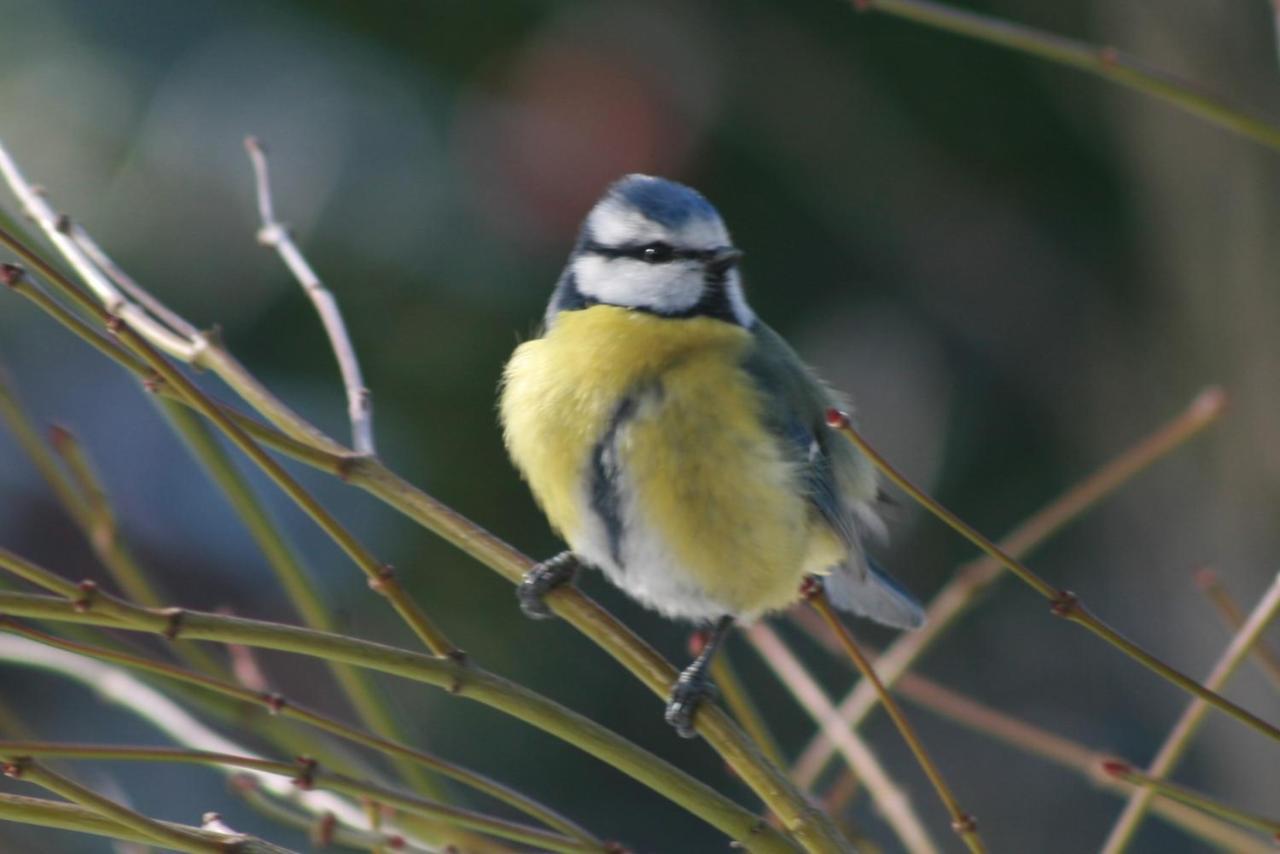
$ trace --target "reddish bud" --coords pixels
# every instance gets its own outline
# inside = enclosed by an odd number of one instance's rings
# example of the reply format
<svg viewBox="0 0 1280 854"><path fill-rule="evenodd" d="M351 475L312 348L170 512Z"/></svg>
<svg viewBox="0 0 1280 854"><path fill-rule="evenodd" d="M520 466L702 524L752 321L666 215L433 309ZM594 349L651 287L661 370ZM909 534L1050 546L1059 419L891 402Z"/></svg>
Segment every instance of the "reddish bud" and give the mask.
<svg viewBox="0 0 1280 854"><path fill-rule="evenodd" d="M811 575L805 577L800 586L799 591L801 597L807 600L812 599L818 596L823 592L824 588L822 580L816 576Z"/></svg>
<svg viewBox="0 0 1280 854"><path fill-rule="evenodd" d="M1064 590L1060 590L1052 602L1050 612L1055 616L1068 618L1079 611L1079 601L1075 594L1070 591Z"/></svg>
<svg viewBox="0 0 1280 854"><path fill-rule="evenodd" d="M85 613L89 611L98 591L98 587L96 582L87 579L82 581L78 584L78 588L82 595L71 603L73 608L77 613Z"/></svg>
<svg viewBox="0 0 1280 854"><path fill-rule="evenodd" d="M25 772L31 761L29 757L19 757L7 762L0 764L0 773L9 778L14 779L20 779Z"/></svg>
<svg viewBox="0 0 1280 854"><path fill-rule="evenodd" d="M330 812L325 812L314 825L310 835L312 844L319 847L326 847L332 844L337 827L337 818Z"/></svg>
<svg viewBox="0 0 1280 854"><path fill-rule="evenodd" d="M1122 760L1114 759L1107 759L1100 762L1103 772L1111 776L1123 778L1133 773L1134 769L1130 764Z"/></svg>
<svg viewBox="0 0 1280 854"><path fill-rule="evenodd" d="M304 756L299 756L296 759L300 769L299 773L292 781L295 786L304 791L313 789L314 784L314 780L318 767L318 763L315 759Z"/></svg>
<svg viewBox="0 0 1280 854"><path fill-rule="evenodd" d="M262 700L266 706L270 714L275 715L279 714L287 705L287 700L282 694L276 693L267 693L262 696Z"/></svg>
<svg viewBox="0 0 1280 854"><path fill-rule="evenodd" d="M379 593L385 594L387 588L395 583L395 573L394 569L391 565L387 564L380 569L376 576L370 578L367 585L373 590Z"/></svg>
<svg viewBox="0 0 1280 854"><path fill-rule="evenodd" d="M849 417L846 413L836 408L830 408L826 410L825 417L827 425L834 429L838 429L849 425Z"/></svg>
<svg viewBox="0 0 1280 854"><path fill-rule="evenodd" d="M25 269L19 265L11 263L2 263L0 266L0 282L9 287L14 287L25 277Z"/></svg>
<svg viewBox="0 0 1280 854"><path fill-rule="evenodd" d="M404 850L406 847L406 842L403 836L397 835L389 835L384 841L384 846L392 850Z"/></svg>
<svg viewBox="0 0 1280 854"><path fill-rule="evenodd" d="M976 832L977 828L977 824L976 820L971 814L961 813L952 821L951 826L953 830L960 835Z"/></svg>

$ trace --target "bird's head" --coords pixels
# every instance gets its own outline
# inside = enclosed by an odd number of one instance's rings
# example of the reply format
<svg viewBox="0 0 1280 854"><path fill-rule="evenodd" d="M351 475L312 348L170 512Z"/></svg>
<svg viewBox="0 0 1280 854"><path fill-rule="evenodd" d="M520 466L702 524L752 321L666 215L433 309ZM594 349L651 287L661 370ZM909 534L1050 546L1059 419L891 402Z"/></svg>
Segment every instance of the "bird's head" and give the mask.
<svg viewBox="0 0 1280 854"><path fill-rule="evenodd" d="M742 253L732 246L726 227L714 207L701 194L677 182L633 173L613 183L589 213L547 315L550 322L558 312L600 304L619 306L669 317L710 317L750 328L755 319L744 298L737 266Z"/></svg>

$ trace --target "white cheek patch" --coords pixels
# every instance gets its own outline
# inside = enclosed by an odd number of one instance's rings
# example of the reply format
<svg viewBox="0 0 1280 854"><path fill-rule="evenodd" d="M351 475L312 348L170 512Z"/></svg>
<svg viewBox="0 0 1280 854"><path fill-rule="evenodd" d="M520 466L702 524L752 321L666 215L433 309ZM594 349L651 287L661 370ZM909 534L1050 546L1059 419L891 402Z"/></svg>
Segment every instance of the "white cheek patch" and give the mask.
<svg viewBox="0 0 1280 854"><path fill-rule="evenodd" d="M666 314L679 314L696 306L702 296L703 276L701 265L692 261L678 261L661 264L651 264L627 257L611 258L585 253L574 259L572 266L578 291L585 296L605 304L643 308Z"/></svg>

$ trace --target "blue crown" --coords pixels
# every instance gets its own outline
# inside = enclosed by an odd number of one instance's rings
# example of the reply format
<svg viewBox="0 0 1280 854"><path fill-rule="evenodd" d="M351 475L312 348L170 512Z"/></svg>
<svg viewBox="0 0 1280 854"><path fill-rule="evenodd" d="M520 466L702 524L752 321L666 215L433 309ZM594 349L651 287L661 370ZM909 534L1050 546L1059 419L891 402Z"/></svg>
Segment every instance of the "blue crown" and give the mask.
<svg viewBox="0 0 1280 854"><path fill-rule="evenodd" d="M635 209L647 218L670 228L678 228L691 220L719 218L718 212L700 193L682 184L665 179L639 174L632 174L623 177L609 187L606 196L617 199Z"/></svg>

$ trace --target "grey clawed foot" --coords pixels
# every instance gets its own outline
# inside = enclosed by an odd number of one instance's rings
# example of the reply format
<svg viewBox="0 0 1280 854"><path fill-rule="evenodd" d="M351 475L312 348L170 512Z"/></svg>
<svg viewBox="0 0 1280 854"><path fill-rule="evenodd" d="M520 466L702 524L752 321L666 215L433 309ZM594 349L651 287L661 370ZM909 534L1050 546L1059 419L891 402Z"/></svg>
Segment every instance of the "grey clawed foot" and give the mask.
<svg viewBox="0 0 1280 854"><path fill-rule="evenodd" d="M718 691L702 669L696 662L681 674L672 691L665 710L665 719L681 738L694 738L697 734L694 728L694 718L701 705L706 702L714 702L718 696Z"/></svg>
<svg viewBox="0 0 1280 854"><path fill-rule="evenodd" d="M533 619L549 619L555 616L545 603L545 595L558 586L572 582L580 565L578 558L570 551L565 551L535 566L526 573L516 591L521 609L525 615Z"/></svg>

